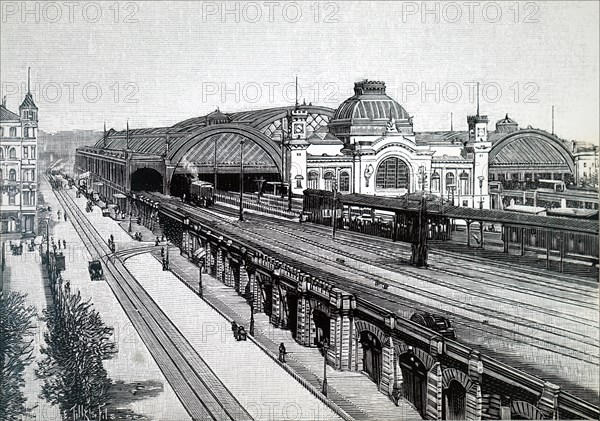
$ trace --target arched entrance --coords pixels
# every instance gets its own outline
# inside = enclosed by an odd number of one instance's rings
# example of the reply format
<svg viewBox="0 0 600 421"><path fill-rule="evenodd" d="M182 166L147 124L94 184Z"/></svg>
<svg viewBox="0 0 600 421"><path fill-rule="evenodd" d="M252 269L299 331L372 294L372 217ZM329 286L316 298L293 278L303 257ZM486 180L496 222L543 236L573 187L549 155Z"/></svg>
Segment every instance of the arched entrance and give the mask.
<svg viewBox="0 0 600 421"><path fill-rule="evenodd" d="M402 374L403 384L403 393L405 398L412 403L420 414L424 417L426 413L427 385L427 370L423 362L411 352L407 352L400 355L398 359Z"/></svg>
<svg viewBox="0 0 600 421"><path fill-rule="evenodd" d="M371 379L378 385L380 384L382 369L382 344L376 335L369 331L365 330L360 333L360 342L363 352L362 360L363 364L363 371L368 374Z"/></svg>
<svg viewBox="0 0 600 421"><path fill-rule="evenodd" d="M163 182L162 175L157 171L151 168L140 168L134 172L131 176L131 191L148 191L152 192L156 191L161 192L163 191Z"/></svg>
<svg viewBox="0 0 600 421"><path fill-rule="evenodd" d="M297 333L297 322L298 314L297 310L298 304L298 299L297 295L289 292L286 295L287 321L287 325L292 334L292 336L295 340Z"/></svg>
<svg viewBox="0 0 600 421"><path fill-rule="evenodd" d="M375 181L376 183L376 190L399 189L409 189L409 167L402 159L395 157L390 157L383 160L379 165L377 169Z"/></svg>
<svg viewBox="0 0 600 421"><path fill-rule="evenodd" d="M463 385L456 380L451 380L448 385L448 387L443 390L444 395L443 410L443 419L448 420L466 420L466 391Z"/></svg>
<svg viewBox="0 0 600 421"><path fill-rule="evenodd" d="M314 309L312 315L315 327L314 345L320 344L326 339L330 342L330 319L328 315L324 312L320 310Z"/></svg>

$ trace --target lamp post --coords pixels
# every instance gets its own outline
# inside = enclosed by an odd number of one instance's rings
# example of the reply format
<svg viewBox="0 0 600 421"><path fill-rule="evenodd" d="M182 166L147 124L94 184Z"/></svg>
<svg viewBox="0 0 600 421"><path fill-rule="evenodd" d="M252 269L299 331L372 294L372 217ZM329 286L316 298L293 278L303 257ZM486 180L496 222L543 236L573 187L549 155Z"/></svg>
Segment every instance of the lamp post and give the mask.
<svg viewBox="0 0 600 421"><path fill-rule="evenodd" d="M329 348L328 339L326 338L323 340L322 347L324 358L324 371L323 375L322 392L326 398L328 393L327 378L326 372L327 368L328 350Z"/></svg>
<svg viewBox="0 0 600 421"><path fill-rule="evenodd" d="M166 255L165 259L163 263L163 271L167 271L169 267L169 242L167 238L166 245Z"/></svg>
<svg viewBox="0 0 600 421"><path fill-rule="evenodd" d="M203 297L203 290L202 273L204 265L204 261L202 258L199 263L199 284L198 293L201 298Z"/></svg>
<svg viewBox="0 0 600 421"><path fill-rule="evenodd" d="M335 239L336 227L336 223L337 209L336 205L337 193L337 181L335 178L332 182L333 201L332 206L332 238Z"/></svg>
<svg viewBox="0 0 600 421"><path fill-rule="evenodd" d="M249 329L250 335L254 336L254 327L255 323L254 316L254 299L253 297L249 299L250 309L250 313L251 311L250 318L250 325Z"/></svg>
<svg viewBox="0 0 600 421"><path fill-rule="evenodd" d="M239 217L239 221L244 221L243 214L243 199L244 181L244 177L243 154L243 150L244 140L243 137L240 141L240 190Z"/></svg>
<svg viewBox="0 0 600 421"><path fill-rule="evenodd" d="M483 182L485 177L484 176L480 176L478 177L479 183L480 195L480 199L479 204L480 204L479 208L482 209L483 209L483 201L482 190Z"/></svg>

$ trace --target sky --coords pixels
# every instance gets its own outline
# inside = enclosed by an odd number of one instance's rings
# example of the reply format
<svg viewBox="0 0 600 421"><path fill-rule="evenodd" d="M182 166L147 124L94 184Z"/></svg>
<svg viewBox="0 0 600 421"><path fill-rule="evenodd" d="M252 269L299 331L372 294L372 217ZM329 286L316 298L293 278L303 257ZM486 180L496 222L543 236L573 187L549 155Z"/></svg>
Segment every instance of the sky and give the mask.
<svg viewBox="0 0 600 421"><path fill-rule="evenodd" d="M27 68L31 66L31 90L39 109L40 129L51 132L81 129L124 128L128 119L131 128L165 126L218 109L227 112L291 105L295 102L295 77L298 81L300 101L335 108L353 93L354 82L367 78L386 82L387 92L413 116L416 131L449 130L452 118L454 129L466 129L466 116L476 112L476 83L480 83L480 113L489 115L491 124L508 114L521 125L552 131L552 106L555 110L555 131L560 137L598 144L599 135L599 2L411 2L311 2L213 2L73 1L41 2L1 1L0 74L2 96L6 95L8 108L16 111L27 89Z"/></svg>

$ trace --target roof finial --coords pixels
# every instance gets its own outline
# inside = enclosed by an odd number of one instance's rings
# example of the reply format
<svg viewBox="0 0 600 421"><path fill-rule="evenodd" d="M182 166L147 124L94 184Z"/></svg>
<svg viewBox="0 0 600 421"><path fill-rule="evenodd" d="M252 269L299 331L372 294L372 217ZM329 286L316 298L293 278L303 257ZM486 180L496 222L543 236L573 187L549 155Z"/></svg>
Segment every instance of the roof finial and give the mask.
<svg viewBox="0 0 600 421"><path fill-rule="evenodd" d="M554 124L554 106L552 106L552 135L555 135Z"/></svg>
<svg viewBox="0 0 600 421"><path fill-rule="evenodd" d="M296 74L295 81L295 106L297 109L298 105L298 78Z"/></svg>
<svg viewBox="0 0 600 421"><path fill-rule="evenodd" d="M453 129L453 114L451 111L450 115L451 113L450 118L451 116L450 127L451 125L450 130L452 133Z"/></svg>
<svg viewBox="0 0 600 421"><path fill-rule="evenodd" d="M127 118L126 135L126 149L129 149L130 147L129 143L130 143L129 126L128 120Z"/></svg>
<svg viewBox="0 0 600 421"><path fill-rule="evenodd" d="M5 95L2 100L2 105L5 109L6 107L6 100L7 96Z"/></svg>
<svg viewBox="0 0 600 421"><path fill-rule="evenodd" d="M104 121L103 141L104 147L108 146L107 145L106 130L106 124Z"/></svg>
<svg viewBox="0 0 600 421"><path fill-rule="evenodd" d="M30 94L31 93L30 88L30 67L28 67L28 94Z"/></svg>
<svg viewBox="0 0 600 421"><path fill-rule="evenodd" d="M480 112L479 94L480 94L479 82L477 82L477 116L479 116Z"/></svg>

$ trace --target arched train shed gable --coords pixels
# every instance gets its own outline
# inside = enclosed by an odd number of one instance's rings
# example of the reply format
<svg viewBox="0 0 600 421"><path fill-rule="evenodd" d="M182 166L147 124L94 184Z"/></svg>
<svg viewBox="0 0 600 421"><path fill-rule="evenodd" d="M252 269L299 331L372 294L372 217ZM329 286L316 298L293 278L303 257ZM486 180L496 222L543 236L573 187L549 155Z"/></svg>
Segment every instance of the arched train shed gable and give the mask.
<svg viewBox="0 0 600 421"><path fill-rule="evenodd" d="M554 168L558 171L568 171L575 172L573 156L566 144L556 137L541 130L528 129L514 132L504 137L492 146L489 155L489 165L490 169L496 169L521 167L534 169L538 167Z"/></svg>
<svg viewBox="0 0 600 421"><path fill-rule="evenodd" d="M179 165L184 158L190 162L194 162L194 156L201 154L205 149L214 147L213 142L208 142L209 139L216 135L237 135L248 139L261 148L269 157L280 174L282 170L281 165L281 151L274 144L272 140L256 129L244 124L235 123L206 126L197 130L177 140L177 143L169 150L169 158L172 164Z"/></svg>

